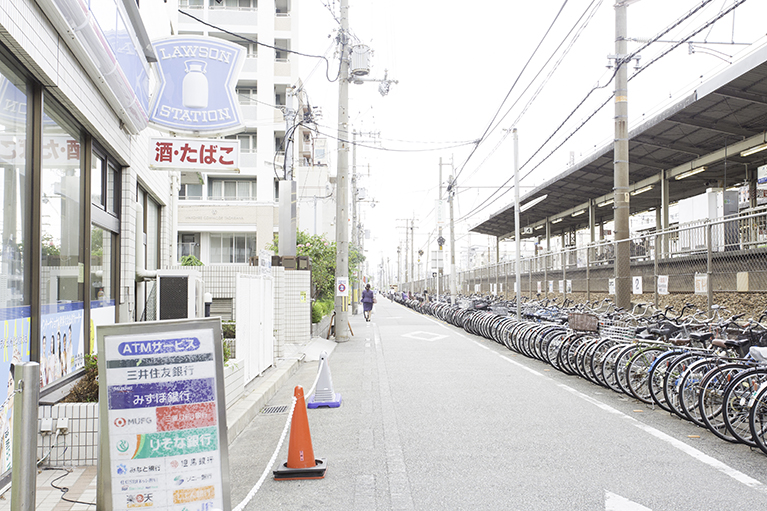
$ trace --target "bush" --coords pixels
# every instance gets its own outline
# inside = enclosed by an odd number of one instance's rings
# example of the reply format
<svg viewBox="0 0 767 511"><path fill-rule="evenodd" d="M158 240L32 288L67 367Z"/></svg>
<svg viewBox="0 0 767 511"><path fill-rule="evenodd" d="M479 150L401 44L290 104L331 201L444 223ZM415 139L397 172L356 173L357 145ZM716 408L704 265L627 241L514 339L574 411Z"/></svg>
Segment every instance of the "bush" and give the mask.
<svg viewBox="0 0 767 511"><path fill-rule="evenodd" d="M320 301L316 301L312 302L312 309L311 313L312 319L312 323L319 323L324 316L328 314L333 310L334 306L334 301L330 300L324 300Z"/></svg>
<svg viewBox="0 0 767 511"><path fill-rule="evenodd" d="M187 255L182 257L180 262L182 266L204 266L204 263L197 258L196 256L192 255Z"/></svg>
<svg viewBox="0 0 767 511"><path fill-rule="evenodd" d="M233 321L229 321L227 322L222 322L223 338L226 339L236 339L236 323Z"/></svg>
<svg viewBox="0 0 767 511"><path fill-rule="evenodd" d="M99 396L98 373L97 355L92 355L86 354L84 357L85 363L84 367L86 371L85 376L77 382L71 390L69 395L62 400L64 402L76 403L77 402L99 402Z"/></svg>

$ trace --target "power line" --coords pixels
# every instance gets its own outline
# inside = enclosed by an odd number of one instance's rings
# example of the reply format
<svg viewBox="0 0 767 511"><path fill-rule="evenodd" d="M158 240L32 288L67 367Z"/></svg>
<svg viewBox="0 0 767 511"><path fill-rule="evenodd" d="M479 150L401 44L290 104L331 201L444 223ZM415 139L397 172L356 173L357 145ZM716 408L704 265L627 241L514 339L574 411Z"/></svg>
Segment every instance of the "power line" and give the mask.
<svg viewBox="0 0 767 511"><path fill-rule="evenodd" d="M479 146L484 140L493 125L501 110L519 81L522 75L540 48L555 24L569 0L565 0L556 15L536 47L519 73L505 97L499 106L490 122L470 153L453 178L454 183L465 168L468 163L477 150ZM452 187L452 183L449 183L448 190Z"/></svg>
<svg viewBox="0 0 767 511"><path fill-rule="evenodd" d="M743 4L747 0L738 0L729 8L723 11L680 41L674 44L672 48L668 49L641 68L629 78L629 81L661 58L705 29ZM606 87L613 80L619 66L617 62L611 77L604 85L593 87L552 133L527 160L519 169L525 168L532 160L551 140L595 91ZM688 19L714 0L706 0L691 10L642 46L622 59L621 64L629 62L637 56L640 52ZM598 107L539 162L520 178L525 179L545 162L611 101L611 95ZM473 215L482 211L508 193L510 189L506 190L490 202L490 200L508 184L514 177L508 179L484 201L478 206L463 216L458 221L462 221ZM508 132L504 137L508 136Z"/></svg>
<svg viewBox="0 0 767 511"><path fill-rule="evenodd" d="M301 56L320 59L324 60L326 64L326 78L330 83L337 81L338 77L331 79L329 75L330 61L324 56L308 54L285 48L282 48L267 44L244 36L240 34L235 33L203 20L181 9L178 9L179 12L193 19L202 24L243 40L257 45L283 52L292 53Z"/></svg>

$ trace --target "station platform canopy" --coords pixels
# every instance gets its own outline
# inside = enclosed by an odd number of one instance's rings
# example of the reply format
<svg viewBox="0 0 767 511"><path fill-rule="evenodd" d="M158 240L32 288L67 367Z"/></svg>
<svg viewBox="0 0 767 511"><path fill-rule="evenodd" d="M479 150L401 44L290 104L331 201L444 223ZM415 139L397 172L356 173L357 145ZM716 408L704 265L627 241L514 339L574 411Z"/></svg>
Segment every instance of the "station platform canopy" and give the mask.
<svg viewBox="0 0 767 511"><path fill-rule="evenodd" d="M699 86L692 92L654 117L641 123L629 132L629 169L631 214L663 207L682 199L704 193L707 189L755 180L757 167L767 164L767 44L762 44ZM540 236L547 221L552 235L588 228L590 224L589 206L593 210L595 221L602 223L613 220L613 147L611 143L600 148L556 177L542 184L520 197L520 226L522 238ZM469 230L503 239L514 236L514 203ZM668 191L668 200L662 203L662 191L665 187Z"/></svg>

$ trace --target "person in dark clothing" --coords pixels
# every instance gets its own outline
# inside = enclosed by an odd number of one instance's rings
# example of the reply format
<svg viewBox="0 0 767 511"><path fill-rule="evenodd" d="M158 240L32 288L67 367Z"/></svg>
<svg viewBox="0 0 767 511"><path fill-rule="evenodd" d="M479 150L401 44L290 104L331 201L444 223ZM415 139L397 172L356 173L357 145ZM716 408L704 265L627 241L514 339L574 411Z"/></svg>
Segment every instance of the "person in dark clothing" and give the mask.
<svg viewBox="0 0 767 511"><path fill-rule="evenodd" d="M365 290L362 292L361 301L363 305L363 313L365 318L369 323L371 313L375 299L374 293L371 289L369 284L367 284Z"/></svg>

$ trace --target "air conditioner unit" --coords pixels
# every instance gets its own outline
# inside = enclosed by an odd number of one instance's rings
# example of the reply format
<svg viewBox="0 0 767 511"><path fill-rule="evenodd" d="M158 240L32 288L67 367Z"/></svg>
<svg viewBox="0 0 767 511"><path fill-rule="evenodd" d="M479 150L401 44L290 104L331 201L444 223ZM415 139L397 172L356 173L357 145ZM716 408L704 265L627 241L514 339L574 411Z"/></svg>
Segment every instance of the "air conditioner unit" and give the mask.
<svg viewBox="0 0 767 511"><path fill-rule="evenodd" d="M204 317L204 286L201 273L195 270L157 270L156 307L156 316L158 320L177 319L188 319Z"/></svg>

